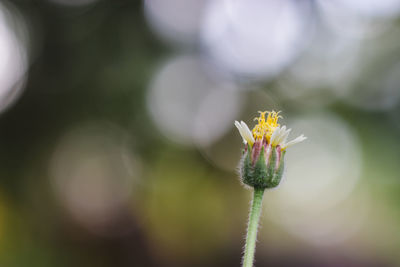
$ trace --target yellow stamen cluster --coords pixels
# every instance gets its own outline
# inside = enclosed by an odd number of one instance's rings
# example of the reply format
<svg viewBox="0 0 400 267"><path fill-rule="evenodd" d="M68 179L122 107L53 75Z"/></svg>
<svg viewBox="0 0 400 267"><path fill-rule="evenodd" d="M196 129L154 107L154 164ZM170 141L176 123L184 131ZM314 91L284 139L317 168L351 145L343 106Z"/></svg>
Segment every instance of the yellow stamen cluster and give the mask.
<svg viewBox="0 0 400 267"><path fill-rule="evenodd" d="M283 118L278 114L281 112L269 111L263 111L265 112L257 111L260 113L260 117L253 119L258 121L258 124L253 128L252 133L255 140L261 140L264 136L266 137L268 142L269 142L272 135L275 129L279 126L278 121L279 118ZM268 113L267 119L265 119L265 114Z"/></svg>

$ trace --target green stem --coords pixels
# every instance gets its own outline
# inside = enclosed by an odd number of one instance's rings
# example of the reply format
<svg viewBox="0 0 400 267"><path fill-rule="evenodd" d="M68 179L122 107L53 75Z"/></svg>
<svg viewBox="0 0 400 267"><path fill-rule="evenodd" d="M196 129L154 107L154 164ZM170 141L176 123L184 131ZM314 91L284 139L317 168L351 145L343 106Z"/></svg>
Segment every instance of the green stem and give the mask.
<svg viewBox="0 0 400 267"><path fill-rule="evenodd" d="M255 249L257 234L259 220L261 212L262 201L264 192L264 189L260 189L254 188L254 194L252 204L250 212L246 240L245 249L243 259L243 267L252 267L254 259Z"/></svg>

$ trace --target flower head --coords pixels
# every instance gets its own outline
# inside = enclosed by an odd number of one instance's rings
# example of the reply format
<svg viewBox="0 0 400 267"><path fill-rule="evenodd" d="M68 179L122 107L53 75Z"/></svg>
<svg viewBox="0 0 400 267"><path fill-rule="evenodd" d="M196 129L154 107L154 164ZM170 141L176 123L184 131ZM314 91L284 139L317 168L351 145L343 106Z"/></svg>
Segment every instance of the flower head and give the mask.
<svg viewBox="0 0 400 267"><path fill-rule="evenodd" d="M241 121L242 122L235 121L235 125L238 129L242 137L245 144L248 143L251 147L258 140L264 140L268 144L275 147L279 145L283 151L288 147L303 141L307 138L303 135L299 136L293 140L286 142L291 129L286 129L286 125L281 127L278 123L279 118L283 118L278 114L281 112L270 111L266 111L262 112L259 110L260 116L253 119L258 122L254 127L251 132L245 122ZM266 119L265 117L266 113L269 113Z"/></svg>
<svg viewBox="0 0 400 267"><path fill-rule="evenodd" d="M281 112L269 111L260 112L260 116L254 119L257 123L251 131L243 121L239 122L235 120L235 125L238 129L246 146L241 163L240 169L242 180L245 184L260 188L265 188L274 187L278 185L281 179L283 172L284 163L283 159L287 148L306 139L305 135L301 135L291 141L287 141L291 129L287 129L285 125L281 126L278 122L279 118L283 118L278 114Z"/></svg>

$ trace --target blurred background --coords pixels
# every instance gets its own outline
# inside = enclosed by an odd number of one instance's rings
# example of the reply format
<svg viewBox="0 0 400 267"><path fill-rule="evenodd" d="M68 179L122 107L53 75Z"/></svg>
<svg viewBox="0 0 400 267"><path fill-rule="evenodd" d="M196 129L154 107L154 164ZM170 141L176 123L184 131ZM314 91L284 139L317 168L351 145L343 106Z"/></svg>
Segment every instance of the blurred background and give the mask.
<svg viewBox="0 0 400 267"><path fill-rule="evenodd" d="M251 127L258 110L282 110L284 118L281 123L293 128L292 138L304 132L308 140L288 150L286 175L278 189L266 192L256 258L256 266L400 266L400 66L400 0L153 0L140 1L118 0L1 0L0 8L0 265L8 267L93 266L100 267L123 266L240 266L251 191L243 189L237 177L236 169L243 145L241 137L234 127L233 120L243 120Z"/></svg>

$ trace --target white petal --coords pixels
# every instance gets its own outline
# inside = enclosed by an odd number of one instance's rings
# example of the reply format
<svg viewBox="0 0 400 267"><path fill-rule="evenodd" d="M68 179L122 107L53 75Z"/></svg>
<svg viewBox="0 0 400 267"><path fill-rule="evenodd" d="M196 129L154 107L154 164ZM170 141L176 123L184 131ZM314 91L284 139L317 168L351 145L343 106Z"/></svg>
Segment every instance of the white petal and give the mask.
<svg viewBox="0 0 400 267"><path fill-rule="evenodd" d="M270 142L272 145L276 145L275 142L275 141L279 135L280 131L280 127L278 126L274 131L272 135L271 134Z"/></svg>
<svg viewBox="0 0 400 267"><path fill-rule="evenodd" d="M241 128L242 128L240 123L237 121L235 121L234 125L238 128L239 132L241 132Z"/></svg>
<svg viewBox="0 0 400 267"><path fill-rule="evenodd" d="M283 136L281 142L282 144L286 143L288 136L291 131L291 129L288 129Z"/></svg>
<svg viewBox="0 0 400 267"><path fill-rule="evenodd" d="M283 141L287 135L288 134L287 131L283 131L279 138L279 140L277 140L277 144L282 146L283 142Z"/></svg>
<svg viewBox="0 0 400 267"><path fill-rule="evenodd" d="M237 121L235 121L235 125L239 131L239 132L242 137L244 144L248 143L251 145L253 145L254 141L253 135L252 137L250 130L244 122L240 123Z"/></svg>
<svg viewBox="0 0 400 267"><path fill-rule="evenodd" d="M276 146L280 144L282 139L282 137L285 133L286 132L286 128L284 125L283 127L279 127L275 130L277 131L274 139L274 142L270 142L272 143L272 145Z"/></svg>
<svg viewBox="0 0 400 267"><path fill-rule="evenodd" d="M286 133L286 126L282 126L281 129L280 134L279 132L279 137L276 141L276 145L279 145L283 140Z"/></svg>
<svg viewBox="0 0 400 267"><path fill-rule="evenodd" d="M246 140L243 134L243 130L241 125L238 121L234 121L236 122L234 123L237 128L239 132L242 137L242 138L245 145L247 141Z"/></svg>
<svg viewBox="0 0 400 267"><path fill-rule="evenodd" d="M241 121L241 125L243 130L243 133L245 136L246 141L251 145L253 145L255 141L251 131L250 130L245 122Z"/></svg>
<svg viewBox="0 0 400 267"><path fill-rule="evenodd" d="M283 145L283 149L286 149L288 147L303 141L308 138L303 135L300 136L299 136L293 140L292 140L287 143Z"/></svg>

